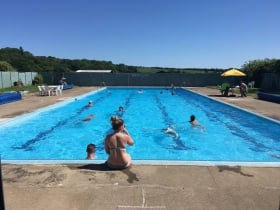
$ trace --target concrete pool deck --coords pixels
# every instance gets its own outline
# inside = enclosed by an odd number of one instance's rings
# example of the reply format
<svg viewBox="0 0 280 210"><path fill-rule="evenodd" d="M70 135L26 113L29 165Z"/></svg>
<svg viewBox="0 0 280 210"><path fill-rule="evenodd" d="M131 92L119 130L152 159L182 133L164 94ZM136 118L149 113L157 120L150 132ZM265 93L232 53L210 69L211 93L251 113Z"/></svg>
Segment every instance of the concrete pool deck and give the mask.
<svg viewBox="0 0 280 210"><path fill-rule="evenodd" d="M109 171L101 164L92 164L87 165L66 164L46 165L2 164L5 202L6 209L37 210L61 209L59 210L77 210L91 209L98 210L116 210L118 205L123 206L164 206L169 210L202 209L225 209L229 210L242 209L270 209L280 210L280 167L214 166L209 166L135 165L128 169L120 171ZM62 96L39 96L32 94L24 95L23 100L0 106L0 119L5 120L63 100L94 90L97 87L74 87L73 89L64 91ZM235 105L280 121L280 105L255 99L250 97L245 98L235 97L220 97L218 90L193 87L191 90Z"/></svg>

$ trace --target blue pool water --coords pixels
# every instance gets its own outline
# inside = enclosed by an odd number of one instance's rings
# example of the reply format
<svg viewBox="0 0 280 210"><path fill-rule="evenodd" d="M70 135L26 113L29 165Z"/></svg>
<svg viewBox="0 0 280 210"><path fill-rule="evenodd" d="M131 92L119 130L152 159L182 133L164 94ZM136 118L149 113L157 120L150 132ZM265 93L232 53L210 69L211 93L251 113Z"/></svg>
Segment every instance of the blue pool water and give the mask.
<svg viewBox="0 0 280 210"><path fill-rule="evenodd" d="M203 161L241 161L280 162L280 123L264 118L213 100L183 89L176 89L173 96L167 88L143 88L140 94L136 88L105 88L40 110L34 113L28 114L0 124L0 151L3 160L83 160L86 155L85 149L88 143L95 143L97 147L96 160L107 160L107 155L104 151L103 141L106 135L110 130L110 116L118 114L117 110L119 106L123 106L125 110L122 117L135 142L134 146L126 148L134 160L158 160ZM173 126L180 136L177 140L160 130L169 126ZM206 129L190 127L189 118L192 114L196 115L197 119ZM80 121L89 114L94 114L94 118L86 123ZM90 108L83 108L90 100L94 101L94 106Z"/></svg>

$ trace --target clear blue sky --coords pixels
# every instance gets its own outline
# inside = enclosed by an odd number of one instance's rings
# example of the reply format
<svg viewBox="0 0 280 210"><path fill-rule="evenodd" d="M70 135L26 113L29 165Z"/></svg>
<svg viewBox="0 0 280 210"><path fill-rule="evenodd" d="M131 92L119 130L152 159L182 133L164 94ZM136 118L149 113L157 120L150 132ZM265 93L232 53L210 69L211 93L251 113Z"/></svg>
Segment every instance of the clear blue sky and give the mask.
<svg viewBox="0 0 280 210"><path fill-rule="evenodd" d="M123 63L128 65L188 68L227 68L234 67L239 68L247 61L256 59L273 58L280 59L280 0L274 0L144 0L4 0L0 0L1 9L0 16L0 48L7 47L18 47L22 46L24 50L29 51L35 55L52 56L71 59L90 59L111 61L116 64Z"/></svg>

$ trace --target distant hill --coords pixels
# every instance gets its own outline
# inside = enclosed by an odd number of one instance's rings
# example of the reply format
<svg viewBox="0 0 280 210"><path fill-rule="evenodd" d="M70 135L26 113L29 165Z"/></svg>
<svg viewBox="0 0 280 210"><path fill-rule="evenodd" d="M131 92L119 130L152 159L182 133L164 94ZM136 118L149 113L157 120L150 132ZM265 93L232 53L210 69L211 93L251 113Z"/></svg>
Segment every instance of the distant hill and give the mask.
<svg viewBox="0 0 280 210"><path fill-rule="evenodd" d="M63 59L50 56L35 56L31 53L27 51L24 51L22 47L18 48L10 48L8 47L0 49L0 61L5 61L9 63L16 71L22 72L26 71L45 72L68 72L75 71L79 69L90 70L112 70L112 72L127 73L165 73L169 72L176 73L219 73L224 69L217 69L177 68L152 67L132 66L121 64L114 64L110 61L103 61L83 59Z"/></svg>

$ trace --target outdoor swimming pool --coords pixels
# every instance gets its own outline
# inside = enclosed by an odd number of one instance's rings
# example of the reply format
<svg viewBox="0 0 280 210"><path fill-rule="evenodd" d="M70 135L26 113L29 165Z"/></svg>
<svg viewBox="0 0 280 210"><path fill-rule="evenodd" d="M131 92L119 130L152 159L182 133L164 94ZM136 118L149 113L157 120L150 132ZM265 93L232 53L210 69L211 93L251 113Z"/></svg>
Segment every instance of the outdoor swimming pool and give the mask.
<svg viewBox="0 0 280 210"><path fill-rule="evenodd" d="M126 148L134 160L197 161L221 161L244 162L280 162L280 123L247 112L180 88L175 90L175 95L172 95L170 89L160 88L143 88L140 94L137 88L104 88L97 91L65 101L60 103L0 124L0 136L1 142L0 149L2 160L84 160L86 155L86 147L88 143L95 143L97 147L96 160L107 160L107 155L104 151L103 141L106 135L110 130L110 115L119 115L117 111L119 106L123 106L125 110L121 117L125 120L125 124L135 141L134 146ZM188 121L191 114L196 116L197 120L205 127L205 131L199 128L193 128ZM180 137L176 139L164 133L161 129L169 127L173 125ZM88 122L82 122L83 118L94 113L94 118ZM95 105L88 109L84 107L91 99Z"/></svg>

